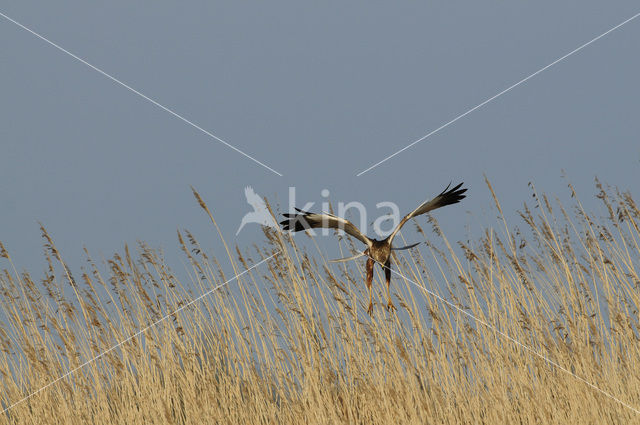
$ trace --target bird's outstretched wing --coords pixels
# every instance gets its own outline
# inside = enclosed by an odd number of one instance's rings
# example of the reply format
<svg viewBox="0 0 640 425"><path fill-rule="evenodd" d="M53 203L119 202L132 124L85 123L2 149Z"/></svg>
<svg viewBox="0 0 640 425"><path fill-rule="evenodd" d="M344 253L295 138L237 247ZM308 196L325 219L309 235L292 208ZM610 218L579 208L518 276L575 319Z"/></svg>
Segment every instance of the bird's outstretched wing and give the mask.
<svg viewBox="0 0 640 425"><path fill-rule="evenodd" d="M414 217L444 206L457 203L465 197L466 188L461 188L463 183L461 183L448 191L450 184L446 187L444 191L431 200L425 202L403 218L389 237L390 243L404 224L410 219Z"/></svg>
<svg viewBox="0 0 640 425"><path fill-rule="evenodd" d="M338 259L329 260L329 262L335 262L333 263L343 262L347 262L358 258L362 256L365 256L364 252L361 252L349 257L342 258Z"/></svg>
<svg viewBox="0 0 640 425"><path fill-rule="evenodd" d="M349 221L343 218L330 214L325 213L319 214L308 212L295 208L298 214L282 214L286 219L281 222L283 230L290 230L295 232L307 229L318 228L330 228L342 230L369 246L373 245L371 240L365 235L354 225Z"/></svg>
<svg viewBox="0 0 640 425"><path fill-rule="evenodd" d="M415 247L421 243L419 242L407 246L399 247L393 247L390 249L396 251L403 250L407 250Z"/></svg>
<svg viewBox="0 0 640 425"><path fill-rule="evenodd" d="M247 203L253 207L255 211L266 210L267 208L264 199L257 194L250 185L245 188L245 194Z"/></svg>

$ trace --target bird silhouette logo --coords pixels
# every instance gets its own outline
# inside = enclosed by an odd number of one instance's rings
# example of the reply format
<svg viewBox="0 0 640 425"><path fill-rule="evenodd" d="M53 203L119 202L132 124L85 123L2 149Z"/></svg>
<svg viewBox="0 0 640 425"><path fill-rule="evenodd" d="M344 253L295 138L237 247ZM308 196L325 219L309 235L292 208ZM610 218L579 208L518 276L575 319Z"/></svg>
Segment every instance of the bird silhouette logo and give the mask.
<svg viewBox="0 0 640 425"><path fill-rule="evenodd" d="M263 199L255 192L251 186L247 186L245 189L245 196L248 204L253 207L254 211L245 214L241 221L241 223L236 233L236 237L245 225L250 223L254 223L278 229L279 228L275 220L271 215Z"/></svg>

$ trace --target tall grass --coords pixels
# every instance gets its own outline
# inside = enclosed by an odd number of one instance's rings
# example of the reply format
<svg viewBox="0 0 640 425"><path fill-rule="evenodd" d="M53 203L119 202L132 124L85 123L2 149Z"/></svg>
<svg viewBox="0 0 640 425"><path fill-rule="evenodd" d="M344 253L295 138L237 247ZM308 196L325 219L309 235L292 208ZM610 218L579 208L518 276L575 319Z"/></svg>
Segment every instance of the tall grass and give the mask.
<svg viewBox="0 0 640 425"><path fill-rule="evenodd" d="M379 291L373 317L367 315L362 262L330 266L319 252L305 252L290 236L265 228L265 241L245 253L226 244L225 266L202 250L197 239L187 231L177 233L192 281L179 281L157 251L141 243L100 265L87 253L87 268L76 276L67 266L44 227L47 271L39 281L26 272L18 273L7 250L0 247L2 324L0 328L0 423L32 424L119 423L199 424L312 423L640 423L640 364L638 309L640 302L640 211L629 194L598 187L608 216L598 217L585 212L578 201L568 209L542 195L521 212L521 229L509 226L503 216L476 241L454 244L446 238L432 217L429 230L418 227L428 244L397 258L392 284L398 313L385 312ZM198 301L190 302L275 253L278 254ZM376 272L376 290L383 291L381 273ZM204 201L197 196L201 206L216 224Z"/></svg>

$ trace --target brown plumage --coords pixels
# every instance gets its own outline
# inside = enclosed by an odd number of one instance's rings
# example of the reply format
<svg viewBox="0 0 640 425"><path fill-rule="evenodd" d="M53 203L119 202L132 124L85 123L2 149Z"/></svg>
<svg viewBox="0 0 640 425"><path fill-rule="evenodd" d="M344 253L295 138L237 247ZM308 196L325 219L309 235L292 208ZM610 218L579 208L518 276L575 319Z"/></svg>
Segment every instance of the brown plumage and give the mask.
<svg viewBox="0 0 640 425"><path fill-rule="evenodd" d="M458 203L465 197L466 188L461 188L461 183L449 190L449 186L442 192L434 198L423 203L410 213L405 216L391 234L383 240L370 239L365 235L354 225L346 219L328 213L318 214L303 211L297 208L298 213L292 214L282 214L286 219L281 222L283 230L290 230L294 232L307 229L318 228L330 228L339 229L344 231L367 245L367 249L358 255L333 261L346 261L367 255L366 272L366 283L369 293L369 302L368 313L372 314L373 308L371 291L373 275L374 263L378 262L382 267L385 273L388 301L386 306L388 310L395 310L390 294L391 262L391 251L410 248L418 244L400 248L394 248L392 242L399 230L409 219L447 205Z"/></svg>

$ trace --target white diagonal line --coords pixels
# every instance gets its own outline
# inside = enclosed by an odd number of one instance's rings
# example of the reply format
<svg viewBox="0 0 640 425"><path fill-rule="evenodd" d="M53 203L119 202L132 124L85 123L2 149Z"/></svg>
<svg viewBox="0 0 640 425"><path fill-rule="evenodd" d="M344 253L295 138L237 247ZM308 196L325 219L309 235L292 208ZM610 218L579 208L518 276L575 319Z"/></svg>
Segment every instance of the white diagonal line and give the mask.
<svg viewBox="0 0 640 425"><path fill-rule="evenodd" d="M378 262L374 259L379 264L384 268L388 268L393 273L405 279L424 291L428 294L436 298L442 302L467 316L476 322L490 329L497 334L518 346L526 350L553 366L568 374L595 390L610 398L623 406L632 410L636 413L640 414L640 410L628 404L606 391L601 389L587 380L577 375L548 357L532 348L520 342L506 333L501 331L491 324L479 318L454 304L438 294L429 290L423 286L382 263ZM373 259L372 257L368 256L369 258Z"/></svg>
<svg viewBox="0 0 640 425"><path fill-rule="evenodd" d="M622 26L640 16L640 12L635 15L589 41L561 57L544 67L486 100L446 123L420 138L357 174L358 177L383 163L431 136L469 114L511 90L561 61L565 59Z"/></svg>
<svg viewBox="0 0 640 425"><path fill-rule="evenodd" d="M53 42L36 32L25 26L1 12L0 13L1 16L44 41L54 47L82 63L106 77L167 112L210 137L221 143L279 176L283 176L282 174L217 136L201 127L174 111L140 92L116 78L72 53Z"/></svg>
<svg viewBox="0 0 640 425"><path fill-rule="evenodd" d="M20 399L4 409L1 413L3 414L37 394L69 376L85 366L92 363L125 343L138 336L163 321L203 298L219 289L270 259L281 253L281 251L279 251L274 254L262 260L249 268L229 279L223 283L202 294L188 303L183 305L177 309L154 322L125 339L91 359L72 369L63 375L48 384Z"/></svg>

